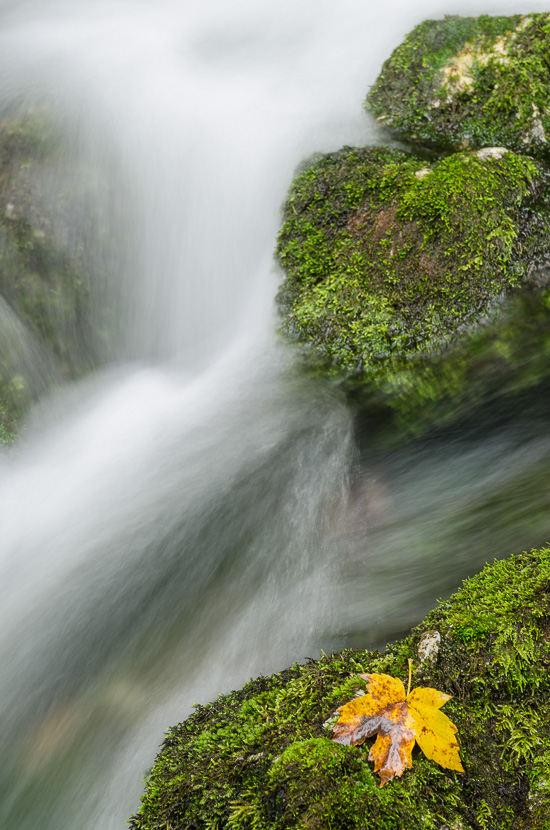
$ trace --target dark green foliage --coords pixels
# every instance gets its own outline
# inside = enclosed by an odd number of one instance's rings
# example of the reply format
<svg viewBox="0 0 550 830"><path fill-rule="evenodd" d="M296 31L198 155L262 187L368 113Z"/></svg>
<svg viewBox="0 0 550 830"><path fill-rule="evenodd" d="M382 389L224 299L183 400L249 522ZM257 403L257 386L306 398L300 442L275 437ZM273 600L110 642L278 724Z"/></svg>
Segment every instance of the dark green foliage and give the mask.
<svg viewBox="0 0 550 830"><path fill-rule="evenodd" d="M451 827L463 830L527 830L549 827L550 801L550 548L490 564L448 601L440 605L407 639L389 646L385 652L346 652L253 681L242 689L197 710L187 721L169 731L149 779L140 812L129 821L133 830L200 830L208 828L282 829L291 828L332 828L392 830ZM466 775L443 770L415 749L413 769L380 789L367 756L371 744L356 748L332 744L326 720L364 686L357 672L383 672L406 679L408 657L417 660L417 647L424 633L436 629L442 637L436 666L419 666L414 684L434 687L454 695L445 710L457 726Z"/></svg>
<svg viewBox="0 0 550 830"><path fill-rule="evenodd" d="M494 146L503 146L547 159L550 155L546 134L550 128L550 110L548 106L548 90L550 86L550 13L525 16L464 18L449 16L442 20L426 21L414 29L386 62L367 99L367 107L387 126L409 140L441 150Z"/></svg>

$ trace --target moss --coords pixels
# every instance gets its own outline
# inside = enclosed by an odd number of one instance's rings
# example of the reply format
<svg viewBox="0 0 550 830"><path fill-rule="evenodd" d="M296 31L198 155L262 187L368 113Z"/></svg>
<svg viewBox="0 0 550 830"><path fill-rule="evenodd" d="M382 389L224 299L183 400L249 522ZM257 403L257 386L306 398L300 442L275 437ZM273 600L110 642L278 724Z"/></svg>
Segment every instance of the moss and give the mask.
<svg viewBox="0 0 550 830"><path fill-rule="evenodd" d="M471 411L492 396L506 396L526 386L548 382L548 267L550 215L546 135L550 113L547 104L550 13L526 16L463 18L453 16L420 24L387 61L369 96L369 107L401 137L425 146L412 155L381 148L345 149L313 160L298 173L285 204L277 254L286 276L278 296L285 334L301 344L306 367L341 382L361 409L410 432L445 423ZM434 160L434 149L442 153L463 150Z"/></svg>
<svg viewBox="0 0 550 830"><path fill-rule="evenodd" d="M285 830L289 828L374 828L388 830L452 827L464 830L548 828L550 752L550 549L540 549L488 565L479 575L467 581L455 596L439 605L406 639L391 645L383 652L344 652L253 681L240 690L197 709L188 720L170 730L148 780L140 811L129 821L133 830L228 828ZM422 635L435 629L442 635L437 662L416 668L416 684L437 687L454 696L445 709L456 724L466 773L462 776L439 767L414 749L412 770L380 789L368 756L369 747L344 747L332 743L327 719L363 685L358 672L381 671L406 679L408 657L415 659Z"/></svg>
<svg viewBox="0 0 550 830"><path fill-rule="evenodd" d="M18 375L14 375L3 380L0 377L0 445L7 445L11 444L16 440L19 422L28 404L24 379Z"/></svg>
<svg viewBox="0 0 550 830"><path fill-rule="evenodd" d="M498 401L512 403L522 399L532 387L540 389L543 400L550 381L550 291L520 290L507 300L506 309L502 308L483 324L465 333L458 342L438 353L419 355L415 360L396 368L380 380L377 388L354 389L355 399L364 410L380 407L392 417L388 423L394 432L396 426L403 434L422 433L428 428L439 428L469 417Z"/></svg>
<svg viewBox="0 0 550 830"><path fill-rule="evenodd" d="M8 118L0 122L0 189L4 209L0 217L0 293L10 307L56 356L63 374L69 377L81 372L83 355L82 340L89 339L89 321L85 317L89 306L89 265L61 242L57 218L53 216L49 193L41 192L46 169L56 166L58 150L52 136L52 127L42 112L31 111L18 119ZM61 203L69 199L69 195L61 186L55 196L55 201ZM71 216L62 218L68 228L71 224ZM69 235L65 228L63 235Z"/></svg>
<svg viewBox="0 0 550 830"><path fill-rule="evenodd" d="M73 156L70 147L70 135L62 133L51 112L38 108L22 112L3 113L0 122L0 336L0 442L12 441L29 403L53 384L78 377L97 366L108 350L107 339L112 333L118 310L113 303L108 303L109 264L116 261L122 244L106 211L98 207L97 194L108 203L111 186L102 171ZM39 357L38 361L30 359L25 349ZM14 392L14 377L22 382Z"/></svg>
<svg viewBox="0 0 550 830"><path fill-rule="evenodd" d="M278 297L286 333L309 346L308 356L328 373L353 375L376 386L398 376L421 356L430 355L455 339L459 333L497 307L501 296L532 279L532 262L546 255L550 210L545 201L545 171L530 158L505 152L494 155L458 153L431 164L419 157L381 148L345 149L313 160L295 179L284 209L277 254L286 276Z"/></svg>
<svg viewBox="0 0 550 830"><path fill-rule="evenodd" d="M547 136L550 125L550 112L548 105L550 30L550 13L525 16L464 18L449 16L442 20L426 21L414 29L386 62L367 98L367 105L383 124L409 140L442 150L504 145L509 148L546 158L550 155Z"/></svg>

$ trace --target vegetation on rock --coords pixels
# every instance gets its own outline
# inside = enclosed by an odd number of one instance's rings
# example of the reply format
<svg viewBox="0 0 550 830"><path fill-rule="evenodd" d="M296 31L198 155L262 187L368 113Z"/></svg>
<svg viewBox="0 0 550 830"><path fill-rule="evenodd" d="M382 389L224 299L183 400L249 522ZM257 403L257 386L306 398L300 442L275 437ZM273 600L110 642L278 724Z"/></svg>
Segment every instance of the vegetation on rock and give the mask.
<svg viewBox="0 0 550 830"><path fill-rule="evenodd" d="M285 332L295 339L307 343L314 359L330 373L359 375L362 382L386 383L421 355L432 354L491 311L496 312L503 294L534 279L537 261L547 252L550 207L545 201L546 171L532 159L504 151L455 154L430 164L420 157L385 148L346 149L312 160L294 180L284 211L277 252L286 277L279 294Z"/></svg>
<svg viewBox="0 0 550 830"><path fill-rule="evenodd" d="M416 27L386 62L367 98L367 106L378 118L380 122L408 140L441 150L461 149L499 145L544 158L550 157L550 109L548 103L550 72L548 57L550 49L550 13L525 16L467 18L448 16L443 20L428 20Z"/></svg>
<svg viewBox="0 0 550 830"><path fill-rule="evenodd" d="M381 377L376 390L359 384L352 392L367 416L370 410L383 427L388 424L388 433L395 437L395 426L406 441L412 434L420 434L434 427L438 429L468 417L485 406L507 401L514 407L529 389L539 388L542 400L546 398L550 377L550 290L534 291L527 289L517 292L489 318L465 333L450 347L434 353L418 355L408 364Z"/></svg>
<svg viewBox="0 0 550 830"><path fill-rule="evenodd" d="M369 95L368 106L402 138L425 147L413 154L387 148L348 148L310 160L297 174L285 205L276 254L286 276L278 297L285 333L305 346L310 363L330 376L349 379L372 402L381 399L411 425L411 412L428 409L430 421L445 420L445 401L464 406L488 395L516 394L519 388L548 381L550 302L548 267L550 217L547 160L550 14L510 17L450 18L422 23L395 51ZM149 777L139 812L130 821L131 830L364 830L367 826L381 830L550 830L550 547L492 563L428 616L408 637L382 651L347 651L256 680L204 707L169 731ZM351 699L364 691L364 676L405 678L411 659L416 662L415 682L439 690L458 732L464 775L437 766L406 741L408 774L379 788L371 758L385 770L369 726L352 747L335 743L342 731L341 712L358 713Z"/></svg>
<svg viewBox="0 0 550 830"><path fill-rule="evenodd" d="M86 170L67 152L68 137L57 134L45 110L34 109L4 116L0 123L0 444L14 440L22 416L34 398L47 391L49 384L80 376L95 365L104 350L102 322L92 301L92 283L99 285L108 279L106 261L115 254L116 246L108 216L99 213L93 192L102 178L97 170ZM106 180L98 186L108 188Z"/></svg>
<svg viewBox="0 0 550 830"><path fill-rule="evenodd" d="M550 548L491 563L449 600L440 604L406 639L391 645L383 652L347 652L297 666L268 678L258 679L204 707L198 707L188 720L170 730L150 775L140 811L130 821L131 830L196 830L222 828L285 830L289 828L375 828L382 830L460 828L464 830L531 830L547 828L550 809ZM338 708L365 686L358 674L380 672L407 679L408 659L419 660L419 651L425 659L416 670L416 681L454 695L445 708L457 727L465 774L442 769L414 749L414 769L380 789L368 756L372 740L360 747L339 746L330 739ZM427 654L426 641L439 644Z"/></svg>

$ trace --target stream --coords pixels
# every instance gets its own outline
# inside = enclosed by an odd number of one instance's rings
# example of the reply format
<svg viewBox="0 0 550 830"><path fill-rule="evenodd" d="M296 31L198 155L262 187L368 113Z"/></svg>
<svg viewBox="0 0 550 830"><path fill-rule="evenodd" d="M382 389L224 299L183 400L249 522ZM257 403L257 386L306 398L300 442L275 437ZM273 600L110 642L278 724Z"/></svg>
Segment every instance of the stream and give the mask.
<svg viewBox="0 0 550 830"><path fill-rule="evenodd" d="M292 349L280 341L274 299L280 277L272 257L284 196L297 165L314 152L376 141L374 124L360 106L382 63L412 26L429 16L546 11L541 2L436 2L376 4L362 0L237 0L229 5L218 0L96 0L0 0L0 113L46 104L56 115L62 159L44 180L45 193L74 168L100 171L93 210L108 212L124 251L91 300L118 310L119 323L95 370L80 381L62 384L41 369L45 388L17 445L0 454L0 827L4 830L119 830L138 807L144 779L167 727L184 719L192 708L250 679L337 648L380 646L399 636L489 560L550 541L550 417L538 386L512 404L493 402L481 420L406 442L380 442L358 423L341 393L329 384L300 376ZM84 210L73 221L85 225L90 215Z"/></svg>

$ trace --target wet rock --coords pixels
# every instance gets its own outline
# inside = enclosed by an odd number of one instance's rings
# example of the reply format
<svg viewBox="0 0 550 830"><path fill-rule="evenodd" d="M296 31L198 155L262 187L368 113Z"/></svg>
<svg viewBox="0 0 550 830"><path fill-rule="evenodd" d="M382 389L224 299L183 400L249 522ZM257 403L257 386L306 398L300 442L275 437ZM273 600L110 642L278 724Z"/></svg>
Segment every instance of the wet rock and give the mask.
<svg viewBox="0 0 550 830"><path fill-rule="evenodd" d="M546 635L550 597L550 548L492 563L434 611L406 639L389 645L384 652L350 651L298 665L267 678L260 678L198 710L187 720L169 730L149 778L140 811L130 820L131 830L161 830L166 827L253 827L283 830L314 828L321 830L410 827L437 830L476 830L480 827L519 830L546 826L550 805L550 644ZM425 663L422 684L453 695L444 710L456 725L465 774L446 771L414 749L412 769L381 788L367 755L374 738L361 747L344 747L331 741L327 717L365 687L359 673L386 673L407 681L409 657L415 660L420 644L435 632L442 634L437 663ZM247 761L261 753L257 763Z"/></svg>
<svg viewBox="0 0 550 830"><path fill-rule="evenodd" d="M286 275L278 297L286 334L308 347L308 358L321 364L329 374L359 376L365 381L387 383L389 377L420 355L436 353L501 304L502 297L529 281L533 259L546 253L550 213L543 199L546 189L546 171L533 159L493 146L478 151L457 153L428 164L424 158L385 148L349 148L312 160L296 177L285 205L276 255Z"/></svg>
<svg viewBox="0 0 550 830"><path fill-rule="evenodd" d="M550 13L524 16L464 18L450 15L441 20L428 20L416 27L385 63L381 73L368 95L366 104L384 127L390 128L402 138L440 150L452 150L500 145L546 159L550 158L550 110L549 106L550 70L547 58L550 48Z"/></svg>
<svg viewBox="0 0 550 830"><path fill-rule="evenodd" d="M106 357L106 335L116 316L114 305L109 306L105 289L109 278L109 267L115 265L119 248L113 215L108 212L110 182L103 171L69 152L70 137L61 133L49 111L34 108L0 117L0 445L13 439L23 416L32 401L65 380L80 377Z"/></svg>

